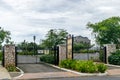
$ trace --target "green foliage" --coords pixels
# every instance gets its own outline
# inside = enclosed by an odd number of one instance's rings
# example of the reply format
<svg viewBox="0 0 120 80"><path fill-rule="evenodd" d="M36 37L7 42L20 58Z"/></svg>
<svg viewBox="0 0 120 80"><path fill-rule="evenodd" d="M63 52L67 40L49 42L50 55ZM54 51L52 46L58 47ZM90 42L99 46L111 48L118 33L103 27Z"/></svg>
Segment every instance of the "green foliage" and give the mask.
<svg viewBox="0 0 120 80"><path fill-rule="evenodd" d="M80 53L94 53L98 51L94 50L89 50L83 49L85 50L80 50Z"/></svg>
<svg viewBox="0 0 120 80"><path fill-rule="evenodd" d="M44 40L43 40L42 44L44 47L45 48L49 48L49 49L55 46L56 45L65 43L65 39L68 33L66 30L62 29L52 29L49 31L48 32L46 35L46 39Z"/></svg>
<svg viewBox="0 0 120 80"><path fill-rule="evenodd" d="M19 47L17 48L23 51L18 53L18 54L29 55L33 55L37 54L38 45L36 43L30 42L30 43L24 40L24 41L17 45ZM35 54L34 52L35 49ZM35 46L35 47L34 48L34 46Z"/></svg>
<svg viewBox="0 0 120 80"><path fill-rule="evenodd" d="M34 51L21 51L23 52L18 52L19 55L34 55Z"/></svg>
<svg viewBox="0 0 120 80"><path fill-rule="evenodd" d="M10 32L8 31L6 31L0 27L0 47L1 45L4 41L7 43L9 43L11 38L10 37Z"/></svg>
<svg viewBox="0 0 120 80"><path fill-rule="evenodd" d="M40 57L40 61L42 61L47 63L54 64L54 56L51 54L46 54Z"/></svg>
<svg viewBox="0 0 120 80"><path fill-rule="evenodd" d="M60 66L66 68L70 69L74 69L76 61L75 60L71 60L70 59L66 60L63 60L60 64Z"/></svg>
<svg viewBox="0 0 120 80"><path fill-rule="evenodd" d="M116 65L120 65L120 50L117 51L113 53L111 53L113 54L109 56L108 59L109 63L112 64Z"/></svg>
<svg viewBox="0 0 120 80"><path fill-rule="evenodd" d="M6 66L6 68L9 72L13 72L20 71L15 67L17 66L15 66L11 64L11 65Z"/></svg>
<svg viewBox="0 0 120 80"><path fill-rule="evenodd" d="M88 43L74 43L73 48L74 52L80 52L80 50L83 50L91 48L91 47L95 45L91 45Z"/></svg>
<svg viewBox="0 0 120 80"><path fill-rule="evenodd" d="M120 17L112 17L110 18L109 18L100 22L96 23L92 24L94 23L89 23L87 24L88 28L92 29L94 34L95 34L96 42L101 45L106 44L112 44L110 43L119 44L120 42L119 43L120 35L119 37L120 33L120 26L119 21L120 23Z"/></svg>
<svg viewBox="0 0 120 80"><path fill-rule="evenodd" d="M104 73L106 71L107 67L106 65L100 63L100 64L97 63L96 65L93 61L89 61L75 60L64 60L60 62L59 66L62 67L75 70L85 73L95 73L99 72Z"/></svg>
<svg viewBox="0 0 120 80"><path fill-rule="evenodd" d="M100 64L96 64L98 71L99 72L104 73L107 68L107 66L102 63L98 63Z"/></svg>

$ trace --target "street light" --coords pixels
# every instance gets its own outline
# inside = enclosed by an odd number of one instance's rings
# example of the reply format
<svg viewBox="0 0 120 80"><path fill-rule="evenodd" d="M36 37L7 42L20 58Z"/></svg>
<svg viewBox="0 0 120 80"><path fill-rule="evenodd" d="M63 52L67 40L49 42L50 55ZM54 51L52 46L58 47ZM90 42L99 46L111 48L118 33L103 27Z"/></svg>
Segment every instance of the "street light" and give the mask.
<svg viewBox="0 0 120 80"><path fill-rule="evenodd" d="M36 36L34 34L33 38L34 42L34 55L36 55L36 64L37 62L37 58L35 45Z"/></svg>
<svg viewBox="0 0 120 80"><path fill-rule="evenodd" d="M34 34L33 38L34 42L34 56L35 54L35 44L36 36Z"/></svg>

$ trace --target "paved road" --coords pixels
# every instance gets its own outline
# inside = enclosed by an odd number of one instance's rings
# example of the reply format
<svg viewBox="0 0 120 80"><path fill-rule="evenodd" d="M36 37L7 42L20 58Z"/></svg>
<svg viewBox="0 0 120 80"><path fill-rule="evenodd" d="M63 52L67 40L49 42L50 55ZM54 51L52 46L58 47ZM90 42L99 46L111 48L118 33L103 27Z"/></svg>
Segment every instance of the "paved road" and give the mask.
<svg viewBox="0 0 120 80"><path fill-rule="evenodd" d="M66 72L61 70L60 70L56 68L54 68L45 64L41 63L39 64L18 64L18 68L19 67L26 73L34 73L47 72Z"/></svg>
<svg viewBox="0 0 120 80"><path fill-rule="evenodd" d="M23 80L21 79L34 80L120 80L120 76L97 76L87 77L83 77L79 75L68 72L63 71L52 67L42 63L40 64L19 64L18 66L25 72L24 76L23 76L19 79ZM110 70L116 68L114 67L109 67Z"/></svg>
<svg viewBox="0 0 120 80"><path fill-rule="evenodd" d="M41 78L39 79L48 78L52 78L50 79L54 78L67 77L78 77L79 75L69 72L64 71L50 66L43 63L39 63L41 64L19 64L18 67L20 68L25 72L24 75L16 79L18 79L22 80L22 79L26 80L33 79L33 80L37 79Z"/></svg>
<svg viewBox="0 0 120 80"><path fill-rule="evenodd" d="M51 78L47 79L30 79L33 80L120 80L120 76L93 76L91 77L75 77L61 78L52 78L50 79Z"/></svg>

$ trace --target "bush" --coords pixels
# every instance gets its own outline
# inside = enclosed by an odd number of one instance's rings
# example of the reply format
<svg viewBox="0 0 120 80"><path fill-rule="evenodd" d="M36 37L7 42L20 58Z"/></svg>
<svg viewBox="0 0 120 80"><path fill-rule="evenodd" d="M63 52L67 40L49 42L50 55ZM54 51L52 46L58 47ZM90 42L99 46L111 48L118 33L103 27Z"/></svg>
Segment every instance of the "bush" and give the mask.
<svg viewBox="0 0 120 80"><path fill-rule="evenodd" d="M88 50L84 49L86 50L80 50L80 53L94 53L98 51L94 50Z"/></svg>
<svg viewBox="0 0 120 80"><path fill-rule="evenodd" d="M97 72L96 69L97 71L95 64L94 66L93 61L77 61L76 68L75 69L81 72L86 73L92 73Z"/></svg>
<svg viewBox="0 0 120 80"><path fill-rule="evenodd" d="M64 60L60 62L59 66L62 67L75 70L85 73L94 73L101 72L102 73L106 71L107 68L108 67L103 64L94 64L94 62L92 61L87 61L77 60L79 61L75 60Z"/></svg>
<svg viewBox="0 0 120 80"><path fill-rule="evenodd" d="M109 56L108 59L109 63L112 64L116 65L120 65L120 50L117 51L113 53L111 53L113 54Z"/></svg>
<svg viewBox="0 0 120 80"><path fill-rule="evenodd" d="M51 54L47 54L40 57L41 62L42 61L47 63L54 64L54 56Z"/></svg>
<svg viewBox="0 0 120 80"><path fill-rule="evenodd" d="M96 64L97 66L98 72L104 73L107 68L107 66L102 63Z"/></svg>
<svg viewBox="0 0 120 80"><path fill-rule="evenodd" d="M19 71L16 67L17 66L12 65L8 65L7 67L6 65L6 69L10 72L14 72Z"/></svg>

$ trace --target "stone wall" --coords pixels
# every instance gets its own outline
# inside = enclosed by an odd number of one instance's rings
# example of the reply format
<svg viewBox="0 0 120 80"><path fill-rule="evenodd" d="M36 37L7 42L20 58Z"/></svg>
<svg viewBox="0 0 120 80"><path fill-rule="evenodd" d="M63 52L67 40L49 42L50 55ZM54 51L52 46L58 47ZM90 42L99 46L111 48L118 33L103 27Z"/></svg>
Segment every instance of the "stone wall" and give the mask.
<svg viewBox="0 0 120 80"><path fill-rule="evenodd" d="M116 45L114 44L107 44L105 45L106 49L106 53L107 55L106 58L108 64L108 58L111 54L111 53L116 51Z"/></svg>
<svg viewBox="0 0 120 80"><path fill-rule="evenodd" d="M15 50L15 46L13 45L5 45L4 48L4 65L5 67L11 65L15 66L16 62L16 61L15 58L16 60L15 55L16 55Z"/></svg>

